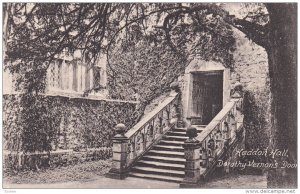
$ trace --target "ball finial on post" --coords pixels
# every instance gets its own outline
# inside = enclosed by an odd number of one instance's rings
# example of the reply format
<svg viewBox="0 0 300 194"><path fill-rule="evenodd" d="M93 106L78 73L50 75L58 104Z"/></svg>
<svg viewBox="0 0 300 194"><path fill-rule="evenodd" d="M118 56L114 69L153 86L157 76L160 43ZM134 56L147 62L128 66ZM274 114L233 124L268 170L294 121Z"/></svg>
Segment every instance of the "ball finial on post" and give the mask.
<svg viewBox="0 0 300 194"><path fill-rule="evenodd" d="M195 139L197 136L197 129L194 127L188 127L186 133L189 138L185 141L183 145L182 145L184 149L184 155L186 160L185 167L185 176L183 180L180 184L180 187L183 188L193 187L197 186L199 182L201 177L200 174L200 153L201 145L199 141Z"/></svg>
<svg viewBox="0 0 300 194"><path fill-rule="evenodd" d="M170 88L176 92L179 92L180 91L180 87L178 82L176 81L175 81L170 84Z"/></svg>
<svg viewBox="0 0 300 194"><path fill-rule="evenodd" d="M195 138L199 135L197 133L197 129L194 127L188 127L186 133L186 134L189 138L188 141L195 141Z"/></svg>
<svg viewBox="0 0 300 194"><path fill-rule="evenodd" d="M115 130L117 134L115 137L124 137L124 135L126 127L123 123L120 123L116 125Z"/></svg>

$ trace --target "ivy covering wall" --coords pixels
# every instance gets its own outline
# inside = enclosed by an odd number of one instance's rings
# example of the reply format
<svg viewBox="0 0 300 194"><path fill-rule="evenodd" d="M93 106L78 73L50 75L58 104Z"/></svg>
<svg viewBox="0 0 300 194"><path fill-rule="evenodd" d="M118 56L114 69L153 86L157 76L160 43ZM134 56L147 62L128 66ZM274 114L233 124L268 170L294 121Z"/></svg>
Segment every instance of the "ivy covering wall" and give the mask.
<svg viewBox="0 0 300 194"><path fill-rule="evenodd" d="M54 97L40 95L36 97L32 96L16 95L5 95L3 98L3 150L24 152L45 151L50 151L62 149L70 149L77 150L89 148L110 147L112 144L112 138L115 134L114 129L115 125L121 122L127 126L131 126L134 119L134 112L136 107L135 103L120 101L114 101L79 99L71 99L67 97L62 97L58 96ZM27 106L21 107L26 103L34 103L34 106Z"/></svg>

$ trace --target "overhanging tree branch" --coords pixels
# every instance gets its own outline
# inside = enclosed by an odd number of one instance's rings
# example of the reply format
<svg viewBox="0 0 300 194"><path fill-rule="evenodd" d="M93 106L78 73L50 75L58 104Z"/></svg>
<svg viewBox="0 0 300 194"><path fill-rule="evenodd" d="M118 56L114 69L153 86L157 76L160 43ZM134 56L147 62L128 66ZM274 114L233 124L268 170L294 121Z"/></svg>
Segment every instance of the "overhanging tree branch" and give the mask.
<svg viewBox="0 0 300 194"><path fill-rule="evenodd" d="M269 30L268 25L263 26L258 24L254 23L248 21L235 18L230 24L234 27L241 31L250 39L257 44L265 48L269 48L267 47L269 46L267 41L268 31Z"/></svg>
<svg viewBox="0 0 300 194"><path fill-rule="evenodd" d="M218 6L218 5L210 3L202 3L202 4L194 6L195 7L183 7L169 14L166 17L164 21L163 28L165 31L166 35L166 39L169 43L170 47L174 49L173 43L171 42L170 31L169 21L174 18L179 16L181 14L192 13L201 11L206 10L207 15L211 14L220 16L225 22L231 25L244 33L250 39L257 44L265 48L269 46L267 41L268 31L268 25L263 26L256 23L250 22L246 20L236 18L234 15L230 15L229 12L226 11Z"/></svg>

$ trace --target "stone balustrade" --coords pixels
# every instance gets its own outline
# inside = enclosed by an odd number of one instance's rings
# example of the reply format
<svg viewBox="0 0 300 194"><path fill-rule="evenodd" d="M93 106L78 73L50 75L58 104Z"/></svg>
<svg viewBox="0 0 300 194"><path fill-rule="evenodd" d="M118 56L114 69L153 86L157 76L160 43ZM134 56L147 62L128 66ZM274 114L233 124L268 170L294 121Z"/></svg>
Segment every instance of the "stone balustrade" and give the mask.
<svg viewBox="0 0 300 194"><path fill-rule="evenodd" d="M224 150L230 141L235 135L237 129L238 119L240 115L241 105L241 98L238 99L233 99L224 106L223 108L206 127L203 131L197 138L198 141L201 142L201 153L206 156L207 156L206 161L202 161L202 167L205 168L209 167L220 153Z"/></svg>
<svg viewBox="0 0 300 194"><path fill-rule="evenodd" d="M188 140L186 140L183 146L184 147L186 163L185 168L185 177L183 181L180 185L180 187L194 187L199 184L201 177L206 171L207 169L211 169L215 163L221 153L226 151L231 141L235 136L235 134L240 125L238 125L239 119L242 115L240 114L242 110L242 98L234 98L226 104L223 108L206 127L198 136L196 128L188 128L187 131Z"/></svg>
<svg viewBox="0 0 300 194"><path fill-rule="evenodd" d="M149 113L140 121L133 127L124 134L126 126L122 124L117 124L116 129L117 135L113 139L113 166L107 175L107 177L119 179L124 179L130 168L133 164L157 142L161 139L164 134L177 124L179 114L177 109L178 105L178 92L172 91L168 97L162 102L153 110Z"/></svg>

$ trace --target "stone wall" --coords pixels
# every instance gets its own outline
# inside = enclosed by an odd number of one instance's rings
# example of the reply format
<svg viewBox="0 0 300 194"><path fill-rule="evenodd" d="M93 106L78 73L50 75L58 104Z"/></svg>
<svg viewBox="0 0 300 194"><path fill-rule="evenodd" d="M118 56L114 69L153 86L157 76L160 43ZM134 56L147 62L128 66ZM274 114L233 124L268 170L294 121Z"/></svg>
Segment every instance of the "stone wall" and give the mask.
<svg viewBox="0 0 300 194"><path fill-rule="evenodd" d="M241 83L245 89L252 91L266 87L266 83L268 78L268 61L267 54L264 48L257 45L247 38L246 35L234 28L234 36L236 39L236 49L233 53L234 60L235 62L234 66L234 70L231 74L232 82L232 86L237 80Z"/></svg>

